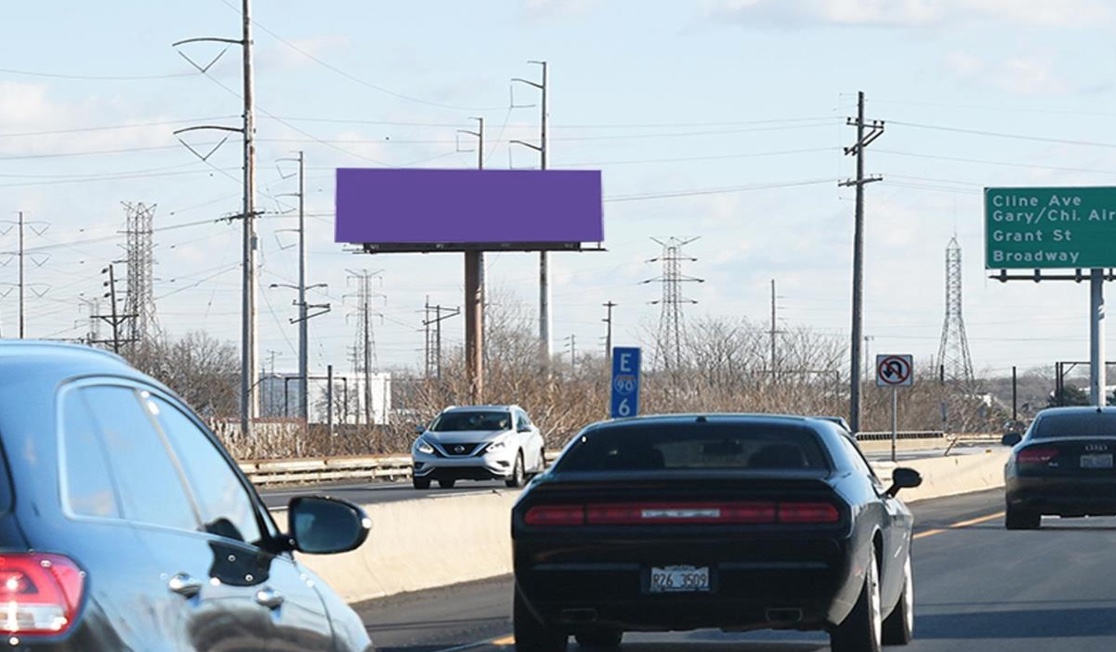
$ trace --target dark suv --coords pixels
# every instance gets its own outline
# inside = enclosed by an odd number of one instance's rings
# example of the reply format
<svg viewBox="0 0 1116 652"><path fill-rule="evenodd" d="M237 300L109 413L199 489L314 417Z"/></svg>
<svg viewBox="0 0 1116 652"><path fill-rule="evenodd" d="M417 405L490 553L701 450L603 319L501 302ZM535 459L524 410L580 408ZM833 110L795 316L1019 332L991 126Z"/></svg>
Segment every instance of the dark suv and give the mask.
<svg viewBox="0 0 1116 652"><path fill-rule="evenodd" d="M365 513L353 504L323 496L296 496L289 505L290 533L280 532L254 489L212 433L171 391L114 355L84 346L7 340L0 342L0 631L13 650L36 652L140 651L144 652L296 650L370 652L373 646L359 618L330 588L293 557L293 552L332 553L354 549L364 541L371 525Z"/></svg>

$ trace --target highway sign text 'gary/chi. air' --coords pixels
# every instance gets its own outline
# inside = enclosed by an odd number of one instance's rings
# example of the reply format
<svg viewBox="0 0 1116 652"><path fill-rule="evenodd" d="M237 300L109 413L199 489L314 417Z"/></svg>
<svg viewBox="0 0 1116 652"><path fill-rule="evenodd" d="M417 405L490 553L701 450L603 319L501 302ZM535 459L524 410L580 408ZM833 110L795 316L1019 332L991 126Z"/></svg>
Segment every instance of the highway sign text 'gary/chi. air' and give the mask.
<svg viewBox="0 0 1116 652"><path fill-rule="evenodd" d="M1116 187L1019 187L1015 188L985 188L986 269L1098 268L1116 266Z"/></svg>

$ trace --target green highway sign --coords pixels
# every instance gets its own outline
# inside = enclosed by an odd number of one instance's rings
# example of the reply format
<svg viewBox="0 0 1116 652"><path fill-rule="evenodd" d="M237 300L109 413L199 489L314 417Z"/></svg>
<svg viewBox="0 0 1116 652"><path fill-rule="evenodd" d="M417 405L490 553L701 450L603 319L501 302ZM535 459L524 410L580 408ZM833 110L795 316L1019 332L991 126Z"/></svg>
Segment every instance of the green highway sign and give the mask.
<svg viewBox="0 0 1116 652"><path fill-rule="evenodd" d="M985 188L985 269L1116 268L1116 187L1015 187L1011 188Z"/></svg>

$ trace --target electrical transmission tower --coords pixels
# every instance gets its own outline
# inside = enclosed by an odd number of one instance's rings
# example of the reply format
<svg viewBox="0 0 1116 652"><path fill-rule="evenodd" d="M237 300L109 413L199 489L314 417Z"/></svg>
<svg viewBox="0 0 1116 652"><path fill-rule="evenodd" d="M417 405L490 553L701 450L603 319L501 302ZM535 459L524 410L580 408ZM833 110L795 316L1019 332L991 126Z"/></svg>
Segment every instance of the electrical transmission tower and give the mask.
<svg viewBox="0 0 1116 652"><path fill-rule="evenodd" d="M951 240L946 250L946 310L939 350L937 358L943 379L961 383L965 388L971 388L974 383L974 373L964 326L962 311L962 277L961 250L955 235Z"/></svg>
<svg viewBox="0 0 1116 652"><path fill-rule="evenodd" d="M661 276L643 281L645 283L660 282L662 286L662 299L650 303L661 305L660 321L655 354L656 367L675 372L680 369L684 326L682 316L682 304L698 302L682 297L681 286L683 282L701 282L705 280L684 275L681 270L682 262L686 261L693 262L696 258L682 256L682 247L698 238L683 240L672 236L668 241L652 239L662 246L662 255L648 262L663 262L663 272Z"/></svg>
<svg viewBox="0 0 1116 652"><path fill-rule="evenodd" d="M369 425L374 423L371 380L372 370L376 364L375 342L372 326L372 304L374 296L384 296L375 294L372 289L372 280L379 277L380 272L360 271L349 270L349 279L357 282L357 291L358 307L356 311L357 323L355 342L353 350L353 371L355 376L362 379L363 387L362 395L364 407L365 423Z"/></svg>
<svg viewBox="0 0 1116 652"><path fill-rule="evenodd" d="M140 203L134 204L124 202L127 218L126 233L126 288L125 313L133 316L128 323L129 327L127 337L133 347L158 340L160 332L156 317L156 307L153 292L153 267L154 263L153 222L156 205Z"/></svg>

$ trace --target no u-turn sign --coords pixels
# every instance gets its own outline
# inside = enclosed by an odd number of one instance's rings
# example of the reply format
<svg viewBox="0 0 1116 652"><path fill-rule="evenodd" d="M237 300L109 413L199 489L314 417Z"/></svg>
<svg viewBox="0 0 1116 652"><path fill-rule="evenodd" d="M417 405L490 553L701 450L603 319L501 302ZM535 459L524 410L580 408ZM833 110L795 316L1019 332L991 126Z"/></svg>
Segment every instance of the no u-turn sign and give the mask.
<svg viewBox="0 0 1116 652"><path fill-rule="evenodd" d="M900 387L913 385L913 356L909 354L881 354L876 357L877 387Z"/></svg>

